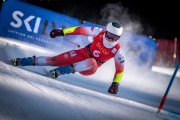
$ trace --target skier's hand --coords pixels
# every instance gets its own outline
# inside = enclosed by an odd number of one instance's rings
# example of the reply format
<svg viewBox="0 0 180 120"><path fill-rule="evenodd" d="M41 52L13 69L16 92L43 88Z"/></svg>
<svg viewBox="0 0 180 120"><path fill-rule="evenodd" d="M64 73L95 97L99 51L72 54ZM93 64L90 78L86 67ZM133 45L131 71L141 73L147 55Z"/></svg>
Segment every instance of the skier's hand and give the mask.
<svg viewBox="0 0 180 120"><path fill-rule="evenodd" d="M115 82L112 82L111 86L109 87L108 92L112 94L117 94L118 90L119 83Z"/></svg>
<svg viewBox="0 0 180 120"><path fill-rule="evenodd" d="M50 33L50 37L53 38L57 37L58 36L64 36L63 29L53 29Z"/></svg>

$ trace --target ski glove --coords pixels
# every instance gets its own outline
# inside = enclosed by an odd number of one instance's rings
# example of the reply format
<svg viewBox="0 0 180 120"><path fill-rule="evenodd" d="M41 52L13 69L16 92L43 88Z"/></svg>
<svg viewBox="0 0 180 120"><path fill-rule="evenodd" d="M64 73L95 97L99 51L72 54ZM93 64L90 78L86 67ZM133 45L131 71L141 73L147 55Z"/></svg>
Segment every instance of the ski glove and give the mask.
<svg viewBox="0 0 180 120"><path fill-rule="evenodd" d="M50 33L50 37L53 38L57 37L58 36L64 36L64 34L63 29L53 29Z"/></svg>
<svg viewBox="0 0 180 120"><path fill-rule="evenodd" d="M118 90L119 83L115 82L112 82L111 86L109 87L108 92L112 94L117 94Z"/></svg>

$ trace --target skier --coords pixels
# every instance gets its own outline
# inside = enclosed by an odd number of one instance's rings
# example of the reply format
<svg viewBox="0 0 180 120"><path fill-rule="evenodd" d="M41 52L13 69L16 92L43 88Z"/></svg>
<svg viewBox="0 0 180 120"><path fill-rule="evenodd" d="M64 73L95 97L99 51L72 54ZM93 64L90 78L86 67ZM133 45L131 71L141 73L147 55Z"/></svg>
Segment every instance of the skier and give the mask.
<svg viewBox="0 0 180 120"><path fill-rule="evenodd" d="M83 75L91 75L95 73L98 67L99 67L108 60L112 58L114 58L115 66L116 69L112 83L108 90L109 93L113 94L117 94L120 81L121 80L124 73L124 58L123 51L118 41L120 38L123 31L123 29L120 23L116 22L111 22L109 23L108 23L105 30L101 28L95 27L90 27L78 26L67 28L64 29L60 28L53 29L50 33L50 38L54 38L58 36L73 35L77 35L92 36L93 38L93 42L83 48L76 50L69 51L52 57L41 56L37 57L36 56L24 58L17 58L13 59L13 65L16 66L30 66L28 65L44 66L48 65L49 66L59 66L53 70L49 70L53 78L57 78L60 75L78 72Z"/></svg>

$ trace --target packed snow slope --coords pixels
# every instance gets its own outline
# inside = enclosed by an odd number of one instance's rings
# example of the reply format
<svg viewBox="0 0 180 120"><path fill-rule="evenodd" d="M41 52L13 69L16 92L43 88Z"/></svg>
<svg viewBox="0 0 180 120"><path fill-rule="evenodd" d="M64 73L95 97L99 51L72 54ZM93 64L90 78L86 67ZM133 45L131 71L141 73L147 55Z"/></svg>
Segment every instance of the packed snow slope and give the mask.
<svg viewBox="0 0 180 120"><path fill-rule="evenodd" d="M179 78L175 78L175 80L162 110L160 114L156 114L159 104L171 77L155 73L149 70L145 70L137 67L134 65L130 64L126 60L127 66L126 64L125 74L120 84L118 95L113 95L106 92L111 83L114 72L113 59L104 64L94 75L88 76L83 76L78 73L61 76L56 79L52 79L48 77L44 76L49 70L55 68L50 66L32 66L20 68L11 66L8 61L9 60L15 57L26 57L35 55L38 56L52 56L70 49L66 48L59 51L54 52L54 51L34 45L22 42L5 38L0 38L0 120L55 120L59 119L66 120L83 120L87 119L92 120L161 120L176 120L180 119L180 102L179 87L180 83Z"/></svg>

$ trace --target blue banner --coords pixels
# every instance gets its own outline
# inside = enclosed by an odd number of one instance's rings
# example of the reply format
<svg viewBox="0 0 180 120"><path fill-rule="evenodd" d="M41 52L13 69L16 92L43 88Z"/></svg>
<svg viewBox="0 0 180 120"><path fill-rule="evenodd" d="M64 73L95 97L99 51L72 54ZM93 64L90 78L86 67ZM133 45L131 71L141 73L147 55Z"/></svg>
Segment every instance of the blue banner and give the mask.
<svg viewBox="0 0 180 120"><path fill-rule="evenodd" d="M61 37L57 38L58 40L52 40L49 36L50 31L54 28L64 28L74 26L80 26L85 25L85 26L89 25L94 26L101 26L92 23L80 21L80 20L61 14L45 9L35 6L23 2L17 1L13 1L9 0L9 1L4 2L1 12L0 21L0 35L6 37L17 39L23 41L24 41L42 46L56 48L58 49L60 47L60 43L58 42L62 42L58 39L62 39Z"/></svg>
<svg viewBox="0 0 180 120"><path fill-rule="evenodd" d="M65 28L75 26L95 26L103 28L105 27L101 25L88 22L84 22L72 17L68 16L48 10L22 2L13 0L9 0L5 2L4 2L1 10L0 23L0 35L4 37L12 38L18 40L23 41L41 46L48 48L58 49L62 49L62 42L65 40L59 40L64 38L59 37L51 39L49 36L50 31L54 28ZM127 33L123 33L122 37L121 37L124 41L128 41L125 51L126 51L128 55L129 53L133 53L134 57L135 58L131 58L139 64L151 66L153 63L156 52L157 46L153 40L151 38L141 35ZM71 39L72 37L71 36L67 39ZM77 36L80 37L84 37L82 36ZM74 40L74 35L73 38Z"/></svg>
<svg viewBox="0 0 180 120"><path fill-rule="evenodd" d="M153 39L143 35L134 34L130 34L126 33L123 37L123 39L127 40L127 42L125 46L126 47L125 49L126 55L130 61L131 62L136 64L134 65L143 66L147 68L151 68L153 64L154 60L156 56L157 49L157 45L154 41Z"/></svg>

